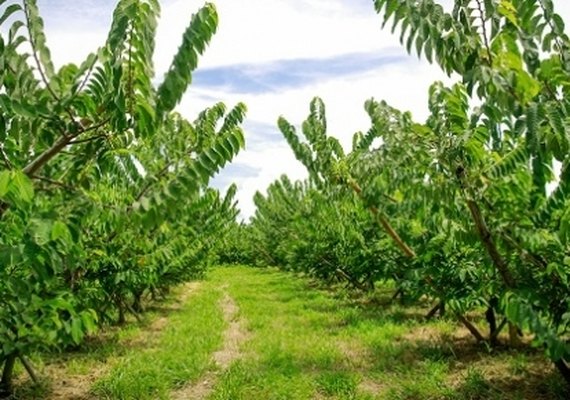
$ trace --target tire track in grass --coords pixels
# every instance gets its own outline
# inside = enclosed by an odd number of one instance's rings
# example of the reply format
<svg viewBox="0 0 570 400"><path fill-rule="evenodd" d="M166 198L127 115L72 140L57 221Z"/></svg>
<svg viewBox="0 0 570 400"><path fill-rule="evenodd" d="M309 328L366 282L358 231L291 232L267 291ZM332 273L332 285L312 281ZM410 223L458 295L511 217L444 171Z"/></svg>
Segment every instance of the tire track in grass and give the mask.
<svg viewBox="0 0 570 400"><path fill-rule="evenodd" d="M212 392L218 380L219 375L226 371L235 360L241 358L242 354L240 350L241 345L248 339L248 335L244 328L244 323L238 316L239 312L239 308L234 300L227 292L227 284L221 288L224 289L224 294L218 305L222 311L227 327L223 335L223 344L221 348L213 354L212 358L217 370L206 372L196 383L182 388L176 391L172 394L172 399L177 400L199 400L207 398Z"/></svg>

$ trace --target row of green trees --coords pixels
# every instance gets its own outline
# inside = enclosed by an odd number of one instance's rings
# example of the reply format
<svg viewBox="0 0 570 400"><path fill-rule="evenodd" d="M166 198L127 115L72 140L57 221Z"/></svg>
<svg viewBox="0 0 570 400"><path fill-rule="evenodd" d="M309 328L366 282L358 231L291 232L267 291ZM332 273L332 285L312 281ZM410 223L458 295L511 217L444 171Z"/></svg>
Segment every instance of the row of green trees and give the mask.
<svg viewBox="0 0 570 400"><path fill-rule="evenodd" d="M55 70L46 41L42 20L35 0L0 0L0 99L0 368L0 398L11 393L14 364L20 359L33 377L33 371L25 357L32 351L77 345L102 324L124 322L126 313L139 314L148 298L159 296L171 286L195 276L214 260L212 250L236 216L233 186L224 197L207 186L210 178L245 146L241 125L246 110L243 103L228 111L222 103L204 110L192 123L173 111L191 82L198 60L217 28L218 19L215 7L208 3L193 15L169 70L156 86L153 66L154 40L160 9L157 0L119 0L105 44L78 65L67 65Z"/></svg>
<svg viewBox="0 0 570 400"><path fill-rule="evenodd" d="M377 280L394 279L400 292L412 297L428 296L438 301L432 313L448 308L478 340L497 344L499 333L507 327L512 345L519 345L520 333L530 334L570 383L570 199L570 96L570 45L561 17L554 12L552 0L457 0L449 13L432 0L375 0L376 10L400 37L407 50L438 64L448 74L460 81L450 87L434 82L429 93L430 116L425 123L415 122L409 113L401 112L380 101L370 100L364 105L372 123L369 132L355 134L351 151L347 154L335 138L327 135L325 107L321 99L315 99L300 132L282 117L278 125L298 159L306 166L310 178L304 183L291 183L285 176L271 185L266 195L256 194L257 211L250 225L232 228L250 240L240 243L234 240L226 257L256 260L310 273L327 280L345 280L355 287L371 288ZM465 317L466 313L484 308L490 331L484 333Z"/></svg>

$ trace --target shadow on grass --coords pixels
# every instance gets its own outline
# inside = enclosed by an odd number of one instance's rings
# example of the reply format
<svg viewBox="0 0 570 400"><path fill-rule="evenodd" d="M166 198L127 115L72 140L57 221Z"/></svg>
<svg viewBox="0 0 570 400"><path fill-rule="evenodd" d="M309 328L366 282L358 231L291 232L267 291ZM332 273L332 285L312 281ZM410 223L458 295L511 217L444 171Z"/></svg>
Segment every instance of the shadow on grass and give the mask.
<svg viewBox="0 0 570 400"><path fill-rule="evenodd" d="M414 385L422 381L421 371L431 365L442 365L446 373L440 376L442 391L429 394L430 398L469 399L570 399L569 388L540 350L526 347L513 350L505 345L491 348L486 343L478 343L468 333L460 332L459 324L447 319L454 332L438 332L438 320L427 323L425 317L433 304L424 300L405 305L391 301L395 289L380 288L373 294L348 295L343 289L335 290L301 279L285 281L271 276L262 286L274 286L276 294L275 301L301 301L304 308L323 315L340 315L341 318L323 318L327 332L333 334L346 329L367 325L380 330L391 324L403 327L409 332L403 336L389 334L367 345L366 352L370 370L365 372L391 376L391 386L398 393L405 393L397 389L399 385ZM257 366L259 374L266 373L270 375L287 371L295 376L306 374L349 374L355 372L341 363L322 363L289 355ZM475 323L483 323L483 316L479 313L468 316ZM398 395L394 398L424 398L413 390L411 397ZM414 338L414 332L428 326L429 335L421 332ZM517 363L525 364L517 367Z"/></svg>
<svg viewBox="0 0 570 400"><path fill-rule="evenodd" d="M41 400L54 397L54 381L66 382L76 380L84 380L87 386L99 376L101 371L107 368L109 361L113 358L119 358L130 352L147 350L152 345L152 341L160 335L160 331L165 327L167 319L182 311L181 305L176 302L176 294L169 294L166 298L149 303L139 320L129 315L126 324L106 325L93 336L87 337L81 345L74 347L69 347L59 351L49 351L34 355L31 360L33 364L38 365L39 382L35 383L28 379L27 374L20 368L15 387L14 400ZM94 398L82 394L75 398L72 394L66 395L65 400L82 400Z"/></svg>
<svg viewBox="0 0 570 400"><path fill-rule="evenodd" d="M273 277L263 283L263 287L272 286L271 295L276 302L283 302L296 301L302 303L303 309L325 316L336 316L340 318L323 318L328 320L326 328L331 333L340 331L349 327L356 328L362 325L378 326L378 329L387 324L394 325L411 326L425 322L425 317L432 305L429 301L423 300L404 305L402 305L397 301L388 303L394 292L394 289L389 289L379 296L367 294L352 295L348 296L343 292L328 288L313 289L312 281L306 281L302 279L285 281Z"/></svg>
<svg viewBox="0 0 570 400"><path fill-rule="evenodd" d="M373 369L382 374L394 374L402 377L402 382L410 381L412 385L423 378L419 375L415 378L416 373L432 365L444 365L447 373L438 384L448 389L442 398L456 399L507 400L513 399L562 400L570 398L570 389L552 365L539 350L530 348L513 349L506 346L499 346L492 349L485 344L479 343L469 337L449 337L444 334L441 338L428 340L422 339L417 340L407 339L400 340L396 343L390 343L370 350L373 355ZM421 398L404 396L401 398Z"/></svg>
<svg viewBox="0 0 570 400"><path fill-rule="evenodd" d="M348 399L360 399L364 397L358 397L360 378L354 370L347 366L304 357L287 354L279 357L264 358L263 360L241 360L233 364L221 377L220 384L211 398L216 399L246 399L277 398L302 400L307 399L323 398Z"/></svg>
<svg viewBox="0 0 570 400"><path fill-rule="evenodd" d="M492 400L528 399L537 400L565 400L570 398L570 390L556 371L552 371L547 373L530 371L518 376L485 377L483 373L476 369L470 369L464 375L462 380L455 385L451 397L453 399Z"/></svg>

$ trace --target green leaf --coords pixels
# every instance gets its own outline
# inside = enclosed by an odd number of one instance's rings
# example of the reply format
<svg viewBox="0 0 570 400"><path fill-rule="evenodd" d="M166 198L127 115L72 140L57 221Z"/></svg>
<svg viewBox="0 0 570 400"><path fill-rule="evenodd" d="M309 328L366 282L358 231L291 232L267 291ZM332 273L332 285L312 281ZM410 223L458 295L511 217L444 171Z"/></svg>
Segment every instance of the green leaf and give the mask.
<svg viewBox="0 0 570 400"><path fill-rule="evenodd" d="M40 246L44 246L50 242L52 237L52 229L53 223L51 220L41 219L32 219L30 223L31 232L34 242Z"/></svg>
<svg viewBox="0 0 570 400"><path fill-rule="evenodd" d="M497 9L500 15L504 17L515 26L519 27L519 24L517 16L517 11L516 9L510 0L501 0Z"/></svg>
<svg viewBox="0 0 570 400"><path fill-rule="evenodd" d="M158 89L157 100L157 115L162 116L168 112L172 111L176 105L181 100L182 96L186 91L192 80L192 72L197 67L198 61L197 55L202 53L217 29L218 18L216 9L214 5L210 3L206 3L206 5L198 11L198 13L192 16L190 23L184 34L182 43L166 75L164 80Z"/></svg>
<svg viewBox="0 0 570 400"><path fill-rule="evenodd" d="M79 318L72 318L71 323L71 332L72 339L75 344L80 344L82 339L84 335L82 320Z"/></svg>
<svg viewBox="0 0 570 400"><path fill-rule="evenodd" d="M15 202L16 206L27 204L31 202L34 196L34 191L32 182L25 174L20 171L13 171L11 174L10 188L9 191L12 195L12 200Z"/></svg>
<svg viewBox="0 0 570 400"><path fill-rule="evenodd" d="M22 10L22 8L19 4L15 3L17 4L12 4L5 8L4 12L3 13L0 17L0 26L12 15L16 12Z"/></svg>
<svg viewBox="0 0 570 400"><path fill-rule="evenodd" d="M60 240L69 245L72 241L72 237L67 225L60 221L54 221L51 232L51 240L56 241Z"/></svg>
<svg viewBox="0 0 570 400"><path fill-rule="evenodd" d="M10 171L4 170L5 171L0 171L0 198L4 198L8 192L9 190L11 179L11 173Z"/></svg>

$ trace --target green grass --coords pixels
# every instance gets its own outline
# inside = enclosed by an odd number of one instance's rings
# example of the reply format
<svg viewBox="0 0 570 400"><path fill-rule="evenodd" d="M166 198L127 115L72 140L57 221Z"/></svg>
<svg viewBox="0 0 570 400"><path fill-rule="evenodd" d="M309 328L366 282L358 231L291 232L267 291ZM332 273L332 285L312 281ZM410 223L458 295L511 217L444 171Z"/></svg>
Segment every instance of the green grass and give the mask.
<svg viewBox="0 0 570 400"><path fill-rule="evenodd" d="M172 390L198 378L211 367L211 355L221 344L221 333L224 327L223 316L217 305L221 295L220 291L205 284L197 293L192 295L180 312L173 315L164 329L156 345L142 351L138 350L126 354L117 365L115 365L108 375L96 382L93 388L94 393L101 398L110 399L168 399Z"/></svg>
<svg viewBox="0 0 570 400"><path fill-rule="evenodd" d="M168 321L168 325L177 318L183 322L189 317L179 314L194 312L187 305L181 309L178 302L185 287L180 287L174 289L162 303L152 304L143 316L142 320L138 321L133 317L129 317L128 324L121 326L106 327L95 336L88 339L80 348L61 353L57 352L39 353L33 355L29 358L40 378L40 382L36 385L31 382L20 363L16 365L16 389L14 398L20 400L35 400L58 399L62 398L61 387L66 386L72 389L65 393L66 398L84 398L89 395L90 388L95 379L133 355L145 353L150 346L156 347L162 333L161 327L154 326L157 321ZM102 398L115 398L110 395ZM187 301L193 301L190 296Z"/></svg>
<svg viewBox="0 0 570 400"><path fill-rule="evenodd" d="M213 282L229 285L228 290L239 306L252 338L244 345L242 358L225 371L209 398L217 400L262 399L459 399L515 399L524 398L565 399L564 384L540 354L509 353L490 354L484 346L478 346L469 338L456 338L457 324L454 320L441 319L425 322L423 318L430 304L403 307L397 304L387 306L377 305L378 301L363 301L316 288L308 280L270 269L262 270L240 267L218 268L209 275ZM535 376L536 369L542 373Z"/></svg>
<svg viewBox="0 0 570 400"><path fill-rule="evenodd" d="M567 386L538 350L511 351L507 349L490 350L487 346L477 344L451 319L441 318L426 322L424 318L431 304L385 305L394 289L381 288L373 295L359 296L340 290L326 290L308 279L271 269L257 269L242 267L220 267L210 272L197 291L187 298L181 308L174 310L167 303L150 314L149 323L133 324L90 341L79 351L58 356L56 364L65 364L63 373L88 378L95 399L172 399L177 388L208 380L213 386L202 394L211 400L290 399L405 400L428 399L471 400L570 399ZM238 307L237 317L243 334L239 343L239 351L226 369L215 365L213 354L224 347L223 332L230 326L225 322L220 301L227 292ZM50 382L44 384L44 391L28 387L21 399L60 399L49 391ZM53 361L38 356L33 361L45 372ZM105 372L92 380L92 372L102 368ZM157 320L162 321L159 329L152 329ZM52 380L51 386L57 386L61 380Z"/></svg>

